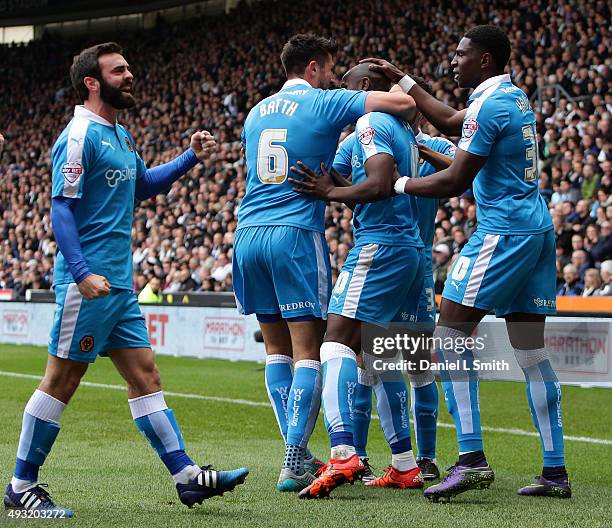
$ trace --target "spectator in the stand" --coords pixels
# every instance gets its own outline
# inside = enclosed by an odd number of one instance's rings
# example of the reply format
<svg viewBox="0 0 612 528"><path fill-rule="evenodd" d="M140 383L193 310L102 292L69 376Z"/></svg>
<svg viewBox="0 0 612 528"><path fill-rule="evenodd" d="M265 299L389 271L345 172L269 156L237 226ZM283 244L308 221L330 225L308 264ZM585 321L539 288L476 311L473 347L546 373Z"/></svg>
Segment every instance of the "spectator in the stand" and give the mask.
<svg viewBox="0 0 612 528"><path fill-rule="evenodd" d="M602 280L600 295L604 296L608 296L612 295L612 260L607 260L602 263L600 271Z"/></svg>
<svg viewBox="0 0 612 528"><path fill-rule="evenodd" d="M599 184L599 176L596 174L595 169L592 164L587 164L583 166L582 177L580 183L582 197L586 200L590 200L593 196Z"/></svg>
<svg viewBox="0 0 612 528"><path fill-rule="evenodd" d="M163 296L161 292L161 281L159 277L153 275L138 296L139 303L145 303L150 304L163 302Z"/></svg>
<svg viewBox="0 0 612 528"><path fill-rule="evenodd" d="M550 180L548 174L545 172L541 172L539 178L539 185L540 193L547 203L551 202L551 198L553 193L550 187Z"/></svg>
<svg viewBox="0 0 612 528"><path fill-rule="evenodd" d="M572 252L579 250L583 250L585 247L584 243L584 239L582 235L578 233L576 233L572 235L571 240Z"/></svg>
<svg viewBox="0 0 612 528"><path fill-rule="evenodd" d="M451 230L452 240L452 249L451 247L453 253L460 253L463 248L467 242L467 238L465 235L463 228L459 225L455 225Z"/></svg>
<svg viewBox="0 0 612 528"><path fill-rule="evenodd" d="M566 225L563 220L562 216L555 214L553 216L553 224L555 231L556 242L557 248L557 254L561 253L561 255L569 255L571 248L571 240L572 234L571 230L567 229Z"/></svg>
<svg viewBox="0 0 612 528"><path fill-rule="evenodd" d="M465 234L468 239L473 233L476 229L477 225L477 210L475 204L470 204L467 209L466 220L464 230Z"/></svg>
<svg viewBox="0 0 612 528"><path fill-rule="evenodd" d="M433 275L436 294L441 294L443 290L445 281L446 281L450 262L451 251L448 245L443 243L438 243L433 250Z"/></svg>
<svg viewBox="0 0 612 528"><path fill-rule="evenodd" d="M572 264L567 264L563 269L563 277L564 281L557 293L558 296L580 296L582 292L582 285L579 281L579 276L576 267Z"/></svg>
<svg viewBox="0 0 612 528"><path fill-rule="evenodd" d="M221 253L216 260L215 265L211 271L211 276L215 281L219 283L223 283L228 275L231 274L232 269L232 265L225 253Z"/></svg>
<svg viewBox="0 0 612 528"><path fill-rule="evenodd" d="M551 204L553 205L567 201L571 202L575 204L580 197L580 192L576 188L572 187L572 182L567 176L560 181L559 190L553 193L551 199Z"/></svg>
<svg viewBox="0 0 612 528"><path fill-rule="evenodd" d="M571 223L572 225L572 229L576 232L580 232L584 233L587 226L595 222L595 221L590 215L590 204L588 200L579 200L576 205L575 214L572 219L566 218L566 222Z"/></svg>
<svg viewBox="0 0 612 528"><path fill-rule="evenodd" d="M576 268L581 282L585 281L584 280L584 274L589 267L591 266L587 252L581 249L573 251L571 258L571 264Z"/></svg>
<svg viewBox="0 0 612 528"><path fill-rule="evenodd" d="M600 290L602 283L600 274L598 270L594 268L590 268L585 272L584 289L581 296L585 297L592 296L597 296L601 294L601 290Z"/></svg>
<svg viewBox="0 0 612 528"><path fill-rule="evenodd" d="M602 222L601 227L596 224L589 225L586 230L587 236L587 242L590 248L590 252L595 262L602 262L612 258L612 223L608 220Z"/></svg>

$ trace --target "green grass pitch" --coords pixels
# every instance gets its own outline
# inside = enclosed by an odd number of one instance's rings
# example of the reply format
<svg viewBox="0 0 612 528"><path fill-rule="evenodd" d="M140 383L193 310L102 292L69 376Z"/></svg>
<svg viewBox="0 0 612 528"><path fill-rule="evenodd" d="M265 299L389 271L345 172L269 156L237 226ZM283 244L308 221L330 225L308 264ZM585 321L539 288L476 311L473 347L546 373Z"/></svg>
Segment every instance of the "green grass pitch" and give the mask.
<svg viewBox="0 0 612 528"><path fill-rule="evenodd" d="M359 484L338 488L329 500L301 501L294 495L277 493L274 487L282 461L282 445L271 408L225 400L237 399L267 403L262 365L186 358L158 357L165 391L191 395L213 396L219 399L206 400L178 395L167 395L167 403L174 409L191 456L200 464L211 463L222 469L246 465L252 470L245 484L226 496L214 498L191 510L180 504L168 473L132 422L124 391L96 386L81 386L64 415L61 432L52 453L41 472L41 481L48 482L55 501L76 511L74 521L14 521L0 515L0 524L45 526L59 523L63 526L120 527L189 527L193 526L290 527L431 527L474 528L563 527L612 528L611 498L612 494L612 445L573 441L566 442L566 453L574 494L571 500L520 498L515 489L531 480L540 471L540 444L535 437L490 431L485 432L485 445L490 463L496 472L496 481L489 491L464 493L449 504L429 504L419 491L369 489ZM37 384L36 379L6 376L5 372L42 375L47 355L43 348L0 345L0 479L3 486L11 479L23 408ZM565 435L612 440L611 420L612 391L564 386L563 397ZM533 431L523 384L504 382L483 382L480 387L483 425ZM377 421L371 423L369 452L373 465L379 471L390 462L390 454ZM108 359L99 359L84 377L86 382L116 385L123 383ZM454 429L442 426L438 435L438 460L443 468L453 463L457 453ZM328 442L321 417L310 446L322 458L328 457ZM448 425L451 421L441 400L440 420Z"/></svg>

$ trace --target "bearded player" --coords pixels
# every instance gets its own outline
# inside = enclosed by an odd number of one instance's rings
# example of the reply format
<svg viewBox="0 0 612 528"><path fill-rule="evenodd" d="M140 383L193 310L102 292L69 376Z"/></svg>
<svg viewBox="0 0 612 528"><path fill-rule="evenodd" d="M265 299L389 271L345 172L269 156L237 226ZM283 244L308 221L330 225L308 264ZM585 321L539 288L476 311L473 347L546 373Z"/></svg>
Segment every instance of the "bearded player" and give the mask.
<svg viewBox="0 0 612 528"><path fill-rule="evenodd" d="M59 249L54 272L54 284L57 308L50 338L48 362L44 377L25 408L13 477L6 490L4 501L6 509L45 510L61 517L72 517L73 511L55 505L45 488L38 484L39 471L51 450L58 434L61 416L90 364L99 356L109 356L128 386L128 401L135 424L159 456L173 478L181 502L189 507L230 490L245 480L249 470L217 471L210 466L198 467L186 452L182 435L173 411L166 404L143 316L132 288L131 230L135 199L148 199L166 188L200 161L208 158L215 148L214 138L207 132L196 132L191 137L190 149L168 163L148 170L137 152L132 136L117 120L119 110L134 107L133 76L119 45L106 42L84 50L74 58L70 73L73 86L84 104L75 108L74 117L58 138L52 150L52 222Z"/></svg>

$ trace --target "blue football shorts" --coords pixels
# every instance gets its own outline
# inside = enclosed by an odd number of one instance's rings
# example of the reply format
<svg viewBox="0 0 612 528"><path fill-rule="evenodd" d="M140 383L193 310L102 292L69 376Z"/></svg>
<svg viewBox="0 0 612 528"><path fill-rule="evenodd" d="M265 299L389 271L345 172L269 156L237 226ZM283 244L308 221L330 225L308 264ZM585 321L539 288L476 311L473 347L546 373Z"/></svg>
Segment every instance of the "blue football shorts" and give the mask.
<svg viewBox="0 0 612 528"><path fill-rule="evenodd" d="M290 319L311 316L315 318L326 319L331 287L331 271L328 246L323 233L290 226L251 226L237 230L234 244L233 267L233 279L234 291L239 311L244 314L272 315L279 314L284 319Z"/></svg>
<svg viewBox="0 0 612 528"><path fill-rule="evenodd" d="M75 283L55 285L56 303L56 310L48 348L49 354L61 358L82 362L93 363L98 355L105 356L109 349L136 348L151 348L144 317L140 309L136 296L133 291L113 288L107 296L92 300L84 300Z"/></svg>
<svg viewBox="0 0 612 528"><path fill-rule="evenodd" d="M407 322L415 320L419 298L423 285L423 280L425 260L423 248L374 244L357 244L350 251L334 286L329 308L330 313L361 321L380 325L395 322Z"/></svg>
<svg viewBox="0 0 612 528"><path fill-rule="evenodd" d="M498 317L517 312L549 315L556 313L556 250L554 232L552 229L543 233L528 235L505 235L481 233L477 230L470 238L453 265L445 284L443 297L460 304L484 310L494 309Z"/></svg>

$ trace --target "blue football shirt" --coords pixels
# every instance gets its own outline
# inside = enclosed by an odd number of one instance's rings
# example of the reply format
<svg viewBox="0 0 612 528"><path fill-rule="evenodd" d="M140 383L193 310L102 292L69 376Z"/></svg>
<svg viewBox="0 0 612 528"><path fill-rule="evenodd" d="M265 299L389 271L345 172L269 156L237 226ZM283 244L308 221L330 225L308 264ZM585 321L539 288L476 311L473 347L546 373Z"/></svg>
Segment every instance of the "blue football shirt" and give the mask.
<svg viewBox="0 0 612 528"><path fill-rule="evenodd" d="M348 136L336 155L334 167L343 174L348 147L352 143L351 165L352 171L352 184L357 185L367 177L365 166L367 159L381 153L391 155L395 161L401 175L418 175L418 162L419 156L415 137L411 128L399 119L388 114L377 112L372 112L358 119L354 136ZM393 246L406 246L423 247L419 232L418 221L418 205L415 197L410 195L397 195L384 200L356 205L354 210L353 223L356 241L360 243L375 243Z"/></svg>
<svg viewBox="0 0 612 528"><path fill-rule="evenodd" d="M439 199L435 198L417 197L419 212L419 227L421 236L426 248L431 249L434 236L435 220L439 203ZM422 143L434 151L454 158L456 150L456 146L450 141L441 137L433 137L421 131L416 136L417 143ZM439 171L435 167L425 160L419 159L419 177L425 177Z"/></svg>
<svg viewBox="0 0 612 528"><path fill-rule="evenodd" d="M81 106L76 106L73 118L57 139L52 150L52 197L64 197L78 199L73 211L84 259L92 273L105 276L113 288L133 289L133 280L131 246L131 232L134 207L136 179L142 177L147 168L135 149L132 137L124 127L118 124L112 124ZM62 253L58 249L54 274L54 285L75 282Z"/></svg>
<svg viewBox="0 0 612 528"><path fill-rule="evenodd" d="M240 205L238 216L238 229L250 226L285 225L324 233L324 220L325 202L295 192L287 180L288 176L300 177L289 171L289 167L297 165L297 160L301 161L319 172L321 161L330 169L342 129L365 113L366 93L359 91L314 89L303 79L295 79L287 82L279 92L261 101L248 114L242 134L242 141L246 154L247 172L246 193Z"/></svg>
<svg viewBox="0 0 612 528"><path fill-rule="evenodd" d="M463 123L462 135L457 147L478 156L486 156L487 160L475 178L473 188L478 214L478 230L483 233L512 235L542 233L552 228L552 221L545 202L539 191L538 179L539 175L535 117L526 94L512 83L508 74L488 78L476 88L469 100L469 104Z"/></svg>
<svg viewBox="0 0 612 528"><path fill-rule="evenodd" d="M346 178L352 173L353 157L353 150L355 138L355 131L346 136L342 142L338 146L333 163L333 167L338 173Z"/></svg>

